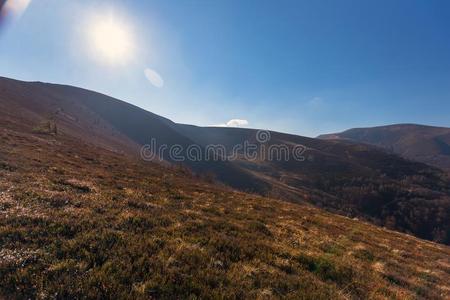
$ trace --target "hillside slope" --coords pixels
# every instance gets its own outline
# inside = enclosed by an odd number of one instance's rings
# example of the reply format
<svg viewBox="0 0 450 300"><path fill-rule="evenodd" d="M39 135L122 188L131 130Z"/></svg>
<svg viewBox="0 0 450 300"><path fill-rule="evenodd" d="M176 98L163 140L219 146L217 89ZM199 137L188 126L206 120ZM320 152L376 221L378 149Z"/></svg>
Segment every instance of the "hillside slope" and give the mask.
<svg viewBox="0 0 450 300"><path fill-rule="evenodd" d="M182 149L181 157L187 157L186 152L191 145L204 149L209 145L224 145L226 154L236 145L253 144L260 155L250 160L241 149L234 160L206 159L204 155L198 160L174 161L167 150L161 155L166 161L185 165L198 174L209 174L219 181L242 191L252 192L298 203L310 203L348 216L362 218L390 228L414 234L419 237L450 244L450 181L447 175L439 170L420 163L411 162L371 146L345 141L329 141L273 132L262 132L269 138L263 142L258 138L259 131L252 129L224 128L207 128L178 124L119 100L94 92L68 86L38 83L29 83L0 78L0 105L3 119L9 118L11 122L32 124L35 133L57 133L71 136L88 143L132 156L138 156L140 147L154 139L157 147L179 145ZM304 160L296 160L290 156L270 159L268 150L264 153L259 151L277 145L288 146L287 153L292 155L293 149L299 146L304 147Z"/></svg>
<svg viewBox="0 0 450 300"><path fill-rule="evenodd" d="M450 172L450 128L428 126L412 124L399 124L367 128L358 128L352 129L339 133L322 135L318 138L327 139L345 139L357 142L370 144L378 146L409 159L419 161L445 170Z"/></svg>
<svg viewBox="0 0 450 300"><path fill-rule="evenodd" d="M243 193L204 182L182 169L165 167L151 162L145 163L109 147L124 141L118 138L106 147L79 138L69 130L37 130L32 122L22 122L14 116L1 114L0 145L0 298L31 298L150 299L199 298L320 299L379 298L404 299L424 298L447 299L450 295L450 248L355 220L332 214L304 204L295 204Z"/></svg>

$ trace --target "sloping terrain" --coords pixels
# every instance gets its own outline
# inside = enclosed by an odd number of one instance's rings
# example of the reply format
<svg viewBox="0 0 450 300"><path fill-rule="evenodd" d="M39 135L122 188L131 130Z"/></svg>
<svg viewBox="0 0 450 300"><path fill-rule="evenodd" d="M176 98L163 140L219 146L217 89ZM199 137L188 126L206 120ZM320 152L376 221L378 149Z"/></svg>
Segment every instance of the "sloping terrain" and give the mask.
<svg viewBox="0 0 450 300"><path fill-rule="evenodd" d="M273 145L287 145L292 149L296 144L305 146L304 161L292 159L269 159L265 158L253 161L238 159L233 161L233 165L250 174L255 178L269 184L263 189L251 191L262 192L273 197L296 202L305 201L332 211L355 217L362 217L377 224L413 233L423 238L432 239L446 243L450 243L450 181L445 173L423 164L402 159L396 155L387 153L369 145L345 141L327 141L274 132L270 132L270 140L259 146L269 148ZM242 144L248 141L255 143L255 130L247 129L217 128L201 128L182 125L186 133L201 145L216 144L221 140L226 141L225 146L229 149L236 144Z"/></svg>
<svg viewBox="0 0 450 300"><path fill-rule="evenodd" d="M99 139L109 145L104 147L98 142L78 138L80 131L42 126L37 129L35 124L19 118L32 113L22 111L20 116L2 113L0 120L0 285L0 298L58 298L120 299L243 298L275 299L280 298L303 299L412 299L416 298L447 299L450 295L450 250L448 246L426 241L359 221L329 213L305 204L298 204L247 194L204 182L184 169L139 161L111 147L127 140L116 133L113 139Z"/></svg>
<svg viewBox="0 0 450 300"><path fill-rule="evenodd" d="M0 106L3 118L9 118L11 122L32 124L34 133L67 135L91 144L133 157L138 155L140 147L154 139L157 147L179 145L182 149L181 157L187 157L186 151L192 144L204 150L208 145L223 145L227 155L235 145L254 144L259 155L250 160L243 150L238 151L234 160L206 159L204 154L200 160L175 161L167 150L160 156L167 161L185 165L198 174L209 174L217 180L242 191L252 192L298 203L310 203L348 216L362 218L383 226L414 234L419 237L450 244L450 181L447 174L427 165L406 160L372 146L346 141L329 141L273 132L263 132L269 138L263 142L258 137L259 131L252 129L220 128L207 128L178 124L119 100L94 92L68 86L38 83L28 83L7 79L0 79ZM280 151L279 156L270 157L270 151L263 152L259 151L277 145L288 146L287 158ZM292 151L299 146L305 150L301 154L305 160L292 159ZM225 158L225 154L220 154L218 158Z"/></svg>
<svg viewBox="0 0 450 300"><path fill-rule="evenodd" d="M419 161L445 170L450 172L450 128L428 126L412 124L399 124L369 128L355 128L339 133L322 135L318 138L327 139L345 139L357 142L370 144L378 146L409 159Z"/></svg>

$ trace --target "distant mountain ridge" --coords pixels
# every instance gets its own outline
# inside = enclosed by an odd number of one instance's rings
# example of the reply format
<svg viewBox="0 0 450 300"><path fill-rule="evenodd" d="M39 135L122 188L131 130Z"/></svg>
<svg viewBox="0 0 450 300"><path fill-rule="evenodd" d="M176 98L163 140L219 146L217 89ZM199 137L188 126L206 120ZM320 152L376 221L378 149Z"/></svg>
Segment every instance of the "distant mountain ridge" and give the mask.
<svg viewBox="0 0 450 300"><path fill-rule="evenodd" d="M380 147L409 159L425 163L450 172L450 128L429 126L414 124L398 124L368 128L358 128L350 129L340 133L327 134L317 137L323 139L342 139L374 145Z"/></svg>
<svg viewBox="0 0 450 300"><path fill-rule="evenodd" d="M317 139L269 131L270 138L263 146L287 145L290 150L299 145L305 148L305 160L264 159L250 160L245 158L241 151L235 160L193 161L186 160L182 162L174 161L166 153L163 158L170 163L186 165L196 173L213 177L218 181L240 190L271 196L292 202L310 203L348 216L362 218L383 226L414 234L419 237L450 244L450 180L444 172L421 163L409 161L366 144L359 144L352 141ZM157 145L180 145L184 151L192 144L202 148L210 144L223 144L228 151L233 145L249 142L262 146L257 137L258 131L254 129L237 128L201 127L179 124L130 104L102 94L70 86L30 82L23 82L0 77L0 122L19 123L24 122L32 124L37 134L57 129L57 135L67 135L99 147L137 157L141 147L155 138Z"/></svg>

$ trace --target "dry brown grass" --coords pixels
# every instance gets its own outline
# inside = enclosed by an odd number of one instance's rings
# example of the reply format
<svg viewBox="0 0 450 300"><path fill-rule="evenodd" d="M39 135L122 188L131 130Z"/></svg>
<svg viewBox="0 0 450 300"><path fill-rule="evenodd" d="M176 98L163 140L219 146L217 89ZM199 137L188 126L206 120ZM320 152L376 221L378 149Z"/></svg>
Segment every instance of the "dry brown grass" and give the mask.
<svg viewBox="0 0 450 300"><path fill-rule="evenodd" d="M180 170L132 161L121 155L83 144L63 136L38 136L42 141L38 142L31 131L10 125L3 133L0 154L0 296L23 298L196 298L317 299L336 298L340 299L361 298L383 299L450 298L450 249L446 246L426 241L303 205L298 205L238 192L206 183Z"/></svg>

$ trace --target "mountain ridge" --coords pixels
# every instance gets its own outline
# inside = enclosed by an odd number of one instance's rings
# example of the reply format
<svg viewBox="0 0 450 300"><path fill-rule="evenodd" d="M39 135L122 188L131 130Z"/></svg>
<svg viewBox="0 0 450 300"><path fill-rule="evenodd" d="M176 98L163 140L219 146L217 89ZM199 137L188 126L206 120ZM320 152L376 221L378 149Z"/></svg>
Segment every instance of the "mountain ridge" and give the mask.
<svg viewBox="0 0 450 300"><path fill-rule="evenodd" d="M299 203L310 203L344 215L366 219L376 224L415 234L420 237L450 243L448 216L450 186L448 177L436 169L420 163L408 161L372 146L347 141L323 140L269 131L264 131L270 138L264 143L258 143L258 130L242 128L200 127L176 123L127 103L102 94L67 86L36 83L27 83L6 79L0 79L1 92L0 107L12 122L18 122L15 115L22 114L23 121L33 123L38 132L44 124L44 133L53 125L58 128L58 134L69 135L108 149L138 157L142 146L150 142L153 137L159 146L181 145L184 152L191 144L202 148L209 144L222 143L227 150L234 145L247 142L256 143L258 150L275 145L285 145L290 152L297 146L305 147L305 160L285 159L267 159L267 153L256 160L246 159L245 153L239 152L236 160L216 160L184 161L183 164L198 174L212 176L216 180L243 191L256 193ZM170 163L179 164L166 153L163 158Z"/></svg>
<svg viewBox="0 0 450 300"><path fill-rule="evenodd" d="M450 171L450 128L416 124L395 124L391 125L363 128L355 128L344 131L340 133L327 134L318 136L318 138L325 139L343 139L356 142L365 143L377 146L406 158L422 162L442 169L446 171Z"/></svg>
<svg viewBox="0 0 450 300"><path fill-rule="evenodd" d="M367 298L412 299L417 298L448 299L450 287L449 247L377 226L363 221L333 214L307 204L298 204L241 192L203 180L182 168L139 160L125 152L111 151L89 139L80 140L57 118L62 130L52 131L36 130L34 122L21 122L25 119L0 110L0 244L0 298L11 299L61 298L68 299L187 299L243 299L296 299L308 297L314 299L363 299ZM5 101L0 92L0 106Z"/></svg>

